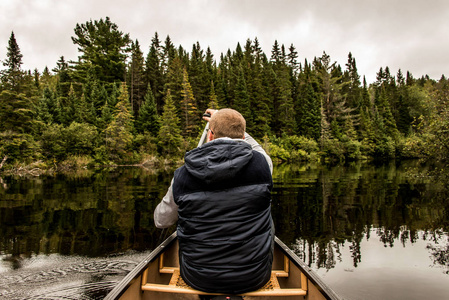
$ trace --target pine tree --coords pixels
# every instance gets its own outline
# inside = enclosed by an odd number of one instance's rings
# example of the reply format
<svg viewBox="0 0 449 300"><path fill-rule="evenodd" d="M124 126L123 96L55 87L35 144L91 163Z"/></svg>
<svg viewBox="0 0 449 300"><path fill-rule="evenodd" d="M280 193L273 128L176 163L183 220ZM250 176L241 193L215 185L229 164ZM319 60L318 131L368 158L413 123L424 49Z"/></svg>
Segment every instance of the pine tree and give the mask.
<svg viewBox="0 0 449 300"><path fill-rule="evenodd" d="M237 83L235 89L235 96L233 108L242 114L246 121L246 127L249 132L253 132L253 123L251 110L247 88L242 67L238 67L239 74Z"/></svg>
<svg viewBox="0 0 449 300"><path fill-rule="evenodd" d="M297 133L300 135L318 140L320 136L320 122L321 124L320 115L320 98L318 93L314 90L314 86L312 83L310 68L306 67L303 82L299 88L299 96L295 106L296 110Z"/></svg>
<svg viewBox="0 0 449 300"><path fill-rule="evenodd" d="M133 116L132 116L126 84L124 82L121 87L117 105L116 104L114 115L112 120L106 129L106 147L110 157L114 160L124 160L131 149L133 138Z"/></svg>
<svg viewBox="0 0 449 300"><path fill-rule="evenodd" d="M161 126L158 133L158 138L159 140L158 145L160 148L160 153L169 157L176 156L181 153L182 138L181 134L180 123L176 108L169 89L168 88L166 95L164 108L162 117Z"/></svg>
<svg viewBox="0 0 449 300"><path fill-rule="evenodd" d="M101 111L101 115L97 118L97 127L99 131L100 132L104 132L105 130L114 118L114 112L107 100L106 101Z"/></svg>
<svg viewBox="0 0 449 300"><path fill-rule="evenodd" d="M346 65L346 70L343 76L343 81L348 83L342 87L342 93L346 95L347 99L346 103L347 103L348 107L355 108L359 108L361 104L360 76L358 74L355 58L352 57L351 51L348 55L348 61Z"/></svg>
<svg viewBox="0 0 449 300"><path fill-rule="evenodd" d="M51 70L56 74L57 78L57 92L59 97L67 97L68 94L71 86L72 86L70 74L69 67L68 63L65 60L64 56L61 56L59 60L57 62L57 67Z"/></svg>
<svg viewBox="0 0 449 300"><path fill-rule="evenodd" d="M151 86L155 99L159 115L162 113L163 103L163 94L165 82L165 77L163 74L162 66L161 66L163 54L162 53L160 43L157 32L156 32L151 45L150 50L147 56L145 63L146 84Z"/></svg>
<svg viewBox="0 0 449 300"><path fill-rule="evenodd" d="M198 111L196 105L196 101L189 81L189 77L186 69L184 67L182 86L182 101L180 106L182 115L181 120L182 127L184 136L192 137L192 136L196 135L197 131L199 117L198 119Z"/></svg>
<svg viewBox="0 0 449 300"><path fill-rule="evenodd" d="M132 44L132 50L131 61L128 72L128 79L130 90L130 101L134 117L136 116L144 100L146 84L144 78L144 61L143 54L140 48L138 40Z"/></svg>
<svg viewBox="0 0 449 300"><path fill-rule="evenodd" d="M84 92L74 105L74 112L75 110L74 120L78 123L88 123L94 125L96 121L96 112L95 108L91 102L87 102L86 99Z"/></svg>
<svg viewBox="0 0 449 300"><path fill-rule="evenodd" d="M178 111L178 114L181 114L180 105L182 101L183 97L182 98L183 83L184 67L180 58L176 56L171 62L168 69L166 82L164 90L165 88L166 92L169 88L171 97L173 100Z"/></svg>
<svg viewBox="0 0 449 300"><path fill-rule="evenodd" d="M380 88L380 94L378 91L375 101L379 116L379 117L382 121L382 125L383 131L386 135L392 137L396 137L398 132L396 122L391 111L389 102L387 98L387 92L382 85Z"/></svg>
<svg viewBox="0 0 449 300"><path fill-rule="evenodd" d="M140 109L138 117L135 124L137 131L141 133L148 132L153 136L157 136L160 126L160 119L157 110L154 96L150 85L148 85L147 91L144 100L144 102Z"/></svg>
<svg viewBox="0 0 449 300"><path fill-rule="evenodd" d="M79 101L77 98L72 84L71 83L66 99L65 97L64 105L61 105L61 121L63 125L68 126L74 121L76 120L76 105Z"/></svg>
<svg viewBox="0 0 449 300"><path fill-rule="evenodd" d="M37 105L37 119L47 124L57 123L61 123L61 108L58 100L54 92L50 88L46 87L43 92L43 94L39 101Z"/></svg>
<svg viewBox="0 0 449 300"><path fill-rule="evenodd" d="M219 108L217 97L216 93L215 95L215 90L213 81L211 81L211 85L210 89L209 100L208 108L214 109L218 110Z"/></svg>
<svg viewBox="0 0 449 300"><path fill-rule="evenodd" d="M78 57L78 61L72 61L75 71L74 75L77 80L84 83L87 78L86 73L91 67L96 78L102 83L123 82L125 74L125 60L127 56L128 49L130 43L129 34L125 34L118 30L118 26L111 21L109 17L96 21L90 21L83 24L77 24L74 30L76 36L72 38L73 43L78 46L78 51L82 54Z"/></svg>
<svg viewBox="0 0 449 300"><path fill-rule="evenodd" d="M12 32L10 38L8 42L7 51L7 57L3 64L3 66L7 68L1 71L1 82L3 86L3 89L9 90L18 93L22 92L21 88L21 84L23 79L24 73L21 68L23 55L22 55L19 47L15 38L14 32Z"/></svg>
<svg viewBox="0 0 449 300"><path fill-rule="evenodd" d="M168 67L176 56L176 50L168 34L165 40L163 48L161 66L162 64L162 69L164 73L167 71Z"/></svg>

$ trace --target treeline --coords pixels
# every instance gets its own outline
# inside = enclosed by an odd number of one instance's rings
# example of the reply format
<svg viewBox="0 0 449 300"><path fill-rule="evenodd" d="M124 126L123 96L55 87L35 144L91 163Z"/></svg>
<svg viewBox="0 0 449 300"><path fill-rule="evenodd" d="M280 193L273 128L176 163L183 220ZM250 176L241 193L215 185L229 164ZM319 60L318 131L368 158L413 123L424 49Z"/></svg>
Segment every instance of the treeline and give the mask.
<svg viewBox="0 0 449 300"><path fill-rule="evenodd" d="M287 49L275 40L270 57L262 51L257 38L224 53L216 61L209 47L205 50L196 42L189 53L181 46L176 48L168 35L163 42L155 32L148 54L144 55L138 41L133 41L107 18L76 25L72 39L80 52L77 61L67 61L62 56L51 71L47 67L42 73L22 70L22 55L13 32L10 37L0 81L0 161L0 169L4 164L15 165L41 160L46 163L63 164L93 163L102 164L137 163L156 158L180 158L185 151L194 147L203 126L201 116L207 107L217 108L230 107L242 112L247 121L247 130L265 146L274 160L287 161L321 159L344 161L370 158L447 157L449 150L448 80L443 76L437 81L425 76L415 79L410 72L403 73L400 69L394 75L388 67L381 67L375 82L368 84L358 73L355 58L349 52L347 63L342 68L325 53L311 61L299 61L297 49L292 45Z"/></svg>

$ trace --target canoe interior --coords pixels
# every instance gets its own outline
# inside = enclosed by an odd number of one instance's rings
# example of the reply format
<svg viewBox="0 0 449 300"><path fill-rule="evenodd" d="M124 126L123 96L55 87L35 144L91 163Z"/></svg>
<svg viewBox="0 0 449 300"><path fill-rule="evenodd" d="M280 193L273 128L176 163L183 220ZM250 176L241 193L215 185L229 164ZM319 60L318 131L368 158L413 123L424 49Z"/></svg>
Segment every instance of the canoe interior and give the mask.
<svg viewBox="0 0 449 300"><path fill-rule="evenodd" d="M170 270L170 268L179 268L178 251L178 244L175 232L156 249L118 284L107 296L104 300L155 300L168 300L177 299L182 300L186 299L198 300L199 296L195 294L185 294L150 291L141 291L142 283L147 283L168 285L173 273L165 273L160 271L163 266L163 270ZM339 299L337 295L327 286L323 283L319 277L312 271L287 247L280 240L276 238L273 266L273 270L288 270L288 277L277 277L279 284L282 289L291 288L303 289L307 290L307 294L303 296L244 296L245 300L310 300L322 300L327 299L332 300ZM305 275L301 281L301 272Z"/></svg>

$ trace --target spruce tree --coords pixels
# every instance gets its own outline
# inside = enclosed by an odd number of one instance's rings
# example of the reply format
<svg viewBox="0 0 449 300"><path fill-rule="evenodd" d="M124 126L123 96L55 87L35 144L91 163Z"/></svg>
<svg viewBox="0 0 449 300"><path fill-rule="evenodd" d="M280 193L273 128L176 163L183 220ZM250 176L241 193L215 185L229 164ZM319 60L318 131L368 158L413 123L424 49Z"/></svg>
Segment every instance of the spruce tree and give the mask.
<svg viewBox="0 0 449 300"><path fill-rule="evenodd" d="M7 57L3 62L3 66L7 68L1 71L1 82L4 89L12 91L18 93L22 92L21 89L21 85L23 78L24 74L21 68L23 55L22 55L19 47L15 38L14 32L12 32L10 38L8 42L7 51Z"/></svg>
<svg viewBox="0 0 449 300"><path fill-rule="evenodd" d="M219 108L217 96L215 92L214 84L212 80L211 82L209 98L208 108L214 109L218 110Z"/></svg>
<svg viewBox="0 0 449 300"><path fill-rule="evenodd" d="M157 32L156 32L151 45L150 50L146 58L145 65L146 84L151 86L155 99L159 115L162 113L163 103L163 94L165 82L165 76L162 69L162 58L163 56Z"/></svg>
<svg viewBox="0 0 449 300"><path fill-rule="evenodd" d="M158 137L159 141L158 144L161 154L169 157L178 156L181 152L182 138L181 134L180 123L176 108L172 99L170 90L168 89L166 94L160 129L159 128Z"/></svg>
<svg viewBox="0 0 449 300"><path fill-rule="evenodd" d="M76 105L79 101L77 98L72 84L71 83L66 99L65 97L64 105L61 106L61 121L66 127L70 125L72 122L76 120Z"/></svg>
<svg viewBox="0 0 449 300"><path fill-rule="evenodd" d="M66 62L64 56L61 56L59 60L57 62L57 67L53 68L52 70L55 74L57 77L57 90L58 96L63 98L67 97L68 94L71 86L72 85L71 80L70 74L69 67L68 63Z"/></svg>
<svg viewBox="0 0 449 300"><path fill-rule="evenodd" d="M144 61L143 54L140 48L138 40L132 44L132 52L130 65L128 69L128 79L130 90L130 101L134 117L137 116L139 110L144 100L146 86L145 82L144 65Z"/></svg>
<svg viewBox="0 0 449 300"><path fill-rule="evenodd" d="M118 99L118 103L116 105L114 114L111 122L107 127L105 132L106 136L106 147L111 159L114 160L122 160L126 159L127 155L131 150L133 138L133 117L131 110L126 84L123 83L120 90L120 95Z"/></svg>
<svg viewBox="0 0 449 300"><path fill-rule="evenodd" d="M183 99L182 95L183 85L184 67L180 58L176 56L171 62L167 73L165 87L165 91L170 90L170 96L173 100L175 104L176 109L178 110L178 114L181 114L180 105Z"/></svg>
<svg viewBox="0 0 449 300"><path fill-rule="evenodd" d="M38 103L36 111L37 111L37 119L47 124L56 123L61 124L61 108L58 100L54 92L50 88L46 87L43 92L43 94Z"/></svg>
<svg viewBox="0 0 449 300"><path fill-rule="evenodd" d="M150 84L148 86L146 94L144 98L144 102L140 109L138 117L135 122L136 130L141 133L148 132L153 136L157 136L160 126L160 119L157 110L154 96Z"/></svg>
<svg viewBox="0 0 449 300"><path fill-rule="evenodd" d="M253 124L252 115L247 88L243 70L241 66L237 69L239 70L239 74L237 82L235 89L235 96L233 108L242 114L246 121L246 127L249 132L254 132Z"/></svg>
<svg viewBox="0 0 449 300"><path fill-rule="evenodd" d="M191 137L197 134L198 124L198 112L195 98L193 94L192 88L189 81L189 77L186 69L184 67L182 86L182 101L180 106L181 110L181 122L183 131L183 135L186 136Z"/></svg>
<svg viewBox="0 0 449 300"><path fill-rule="evenodd" d="M312 83L310 78L306 78L299 88L299 96L295 106L296 110L297 133L300 135L317 140L319 139L320 135L320 103L319 94L315 91Z"/></svg>

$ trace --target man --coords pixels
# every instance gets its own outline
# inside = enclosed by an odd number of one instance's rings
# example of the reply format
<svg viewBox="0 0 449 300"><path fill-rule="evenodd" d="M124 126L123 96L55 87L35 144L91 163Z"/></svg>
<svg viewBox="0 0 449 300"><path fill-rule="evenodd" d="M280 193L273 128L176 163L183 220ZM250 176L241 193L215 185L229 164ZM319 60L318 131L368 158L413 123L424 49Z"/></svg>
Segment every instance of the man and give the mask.
<svg viewBox="0 0 449 300"><path fill-rule="evenodd" d="M155 225L159 228L166 228L178 221L177 230L179 245L180 272L185 282L196 289L207 292L238 294L258 289L270 279L273 252L274 228L271 215L272 163L269 157L258 143L245 132L246 122L241 114L232 109L208 110L210 117L203 117L210 125L207 143L185 154L185 165L176 170L169 190L154 212Z"/></svg>

